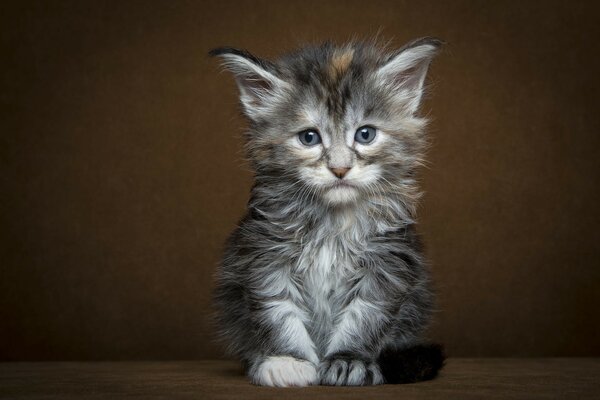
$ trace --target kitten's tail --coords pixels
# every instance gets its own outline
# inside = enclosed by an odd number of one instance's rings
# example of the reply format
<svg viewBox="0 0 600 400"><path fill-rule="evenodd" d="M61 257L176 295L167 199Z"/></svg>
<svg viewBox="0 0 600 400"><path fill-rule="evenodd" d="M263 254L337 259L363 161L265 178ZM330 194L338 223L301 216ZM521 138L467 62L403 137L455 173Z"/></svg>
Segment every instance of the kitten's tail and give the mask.
<svg viewBox="0 0 600 400"><path fill-rule="evenodd" d="M400 350L392 349L384 349L378 359L378 363L386 383L392 384L411 383L432 379L436 377L438 373L444 365L445 357L444 351L442 345L436 344L428 344L426 345L418 345L413 347Z"/></svg>

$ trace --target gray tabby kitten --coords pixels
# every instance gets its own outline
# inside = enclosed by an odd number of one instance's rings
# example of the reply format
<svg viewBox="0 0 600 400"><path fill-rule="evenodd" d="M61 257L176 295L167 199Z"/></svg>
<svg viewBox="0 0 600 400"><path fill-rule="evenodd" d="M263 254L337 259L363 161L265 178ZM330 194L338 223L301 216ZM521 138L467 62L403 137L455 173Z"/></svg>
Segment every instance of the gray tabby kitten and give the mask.
<svg viewBox="0 0 600 400"><path fill-rule="evenodd" d="M236 77L242 106L250 125L245 137L246 149L256 175L247 213L229 239L217 278L216 302L221 333L233 353L243 360L252 383L269 386L356 385L410 382L434 378L444 359L440 346L421 344L421 335L430 318L432 300L427 269L422 256L413 218L419 193L415 182L415 168L421 164L425 141L423 130L427 121L417 115L428 67L442 42L425 37L389 54L371 43L350 43L339 47L329 43L316 47L306 47L272 63L231 47L211 50Z"/></svg>

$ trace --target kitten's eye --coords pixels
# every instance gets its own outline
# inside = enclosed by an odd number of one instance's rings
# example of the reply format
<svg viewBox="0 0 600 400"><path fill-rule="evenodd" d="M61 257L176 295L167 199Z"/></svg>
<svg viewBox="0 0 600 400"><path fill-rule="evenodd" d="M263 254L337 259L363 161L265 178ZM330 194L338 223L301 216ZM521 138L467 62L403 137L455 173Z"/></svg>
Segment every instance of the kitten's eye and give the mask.
<svg viewBox="0 0 600 400"><path fill-rule="evenodd" d="M298 134L300 142L304 145L307 146L313 146L318 144L321 143L321 138L319 134L316 130L307 130L303 131Z"/></svg>
<svg viewBox="0 0 600 400"><path fill-rule="evenodd" d="M376 135L376 129L372 127L368 126L365 126L358 129L355 134L355 141L360 143L363 144L369 144L375 139Z"/></svg>

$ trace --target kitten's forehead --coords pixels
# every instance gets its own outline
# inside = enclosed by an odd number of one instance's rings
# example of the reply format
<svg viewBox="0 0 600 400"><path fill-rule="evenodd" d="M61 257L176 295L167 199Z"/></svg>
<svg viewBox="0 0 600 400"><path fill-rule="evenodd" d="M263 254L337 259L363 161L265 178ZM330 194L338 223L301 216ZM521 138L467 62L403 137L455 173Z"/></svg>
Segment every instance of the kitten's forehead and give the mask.
<svg viewBox="0 0 600 400"><path fill-rule="evenodd" d="M342 46L335 46L329 42L317 47L308 47L283 57L278 64L282 72L288 80L294 83L296 97L305 108L310 108L321 113L322 118L326 116L339 123L346 119L348 113L356 114L359 108L366 109L369 105L364 103L365 93L369 90L368 81L369 76L380 62L382 56L378 49L372 46L349 44Z"/></svg>

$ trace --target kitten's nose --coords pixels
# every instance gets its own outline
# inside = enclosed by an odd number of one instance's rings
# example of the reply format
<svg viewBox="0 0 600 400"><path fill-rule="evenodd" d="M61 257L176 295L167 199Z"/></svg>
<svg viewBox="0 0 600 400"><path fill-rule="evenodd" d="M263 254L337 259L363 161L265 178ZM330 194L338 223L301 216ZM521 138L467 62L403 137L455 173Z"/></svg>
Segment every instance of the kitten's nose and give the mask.
<svg viewBox="0 0 600 400"><path fill-rule="evenodd" d="M330 168L330 169L333 173L335 175L340 179L342 179L348 172L351 168L347 167L342 167L338 168Z"/></svg>

